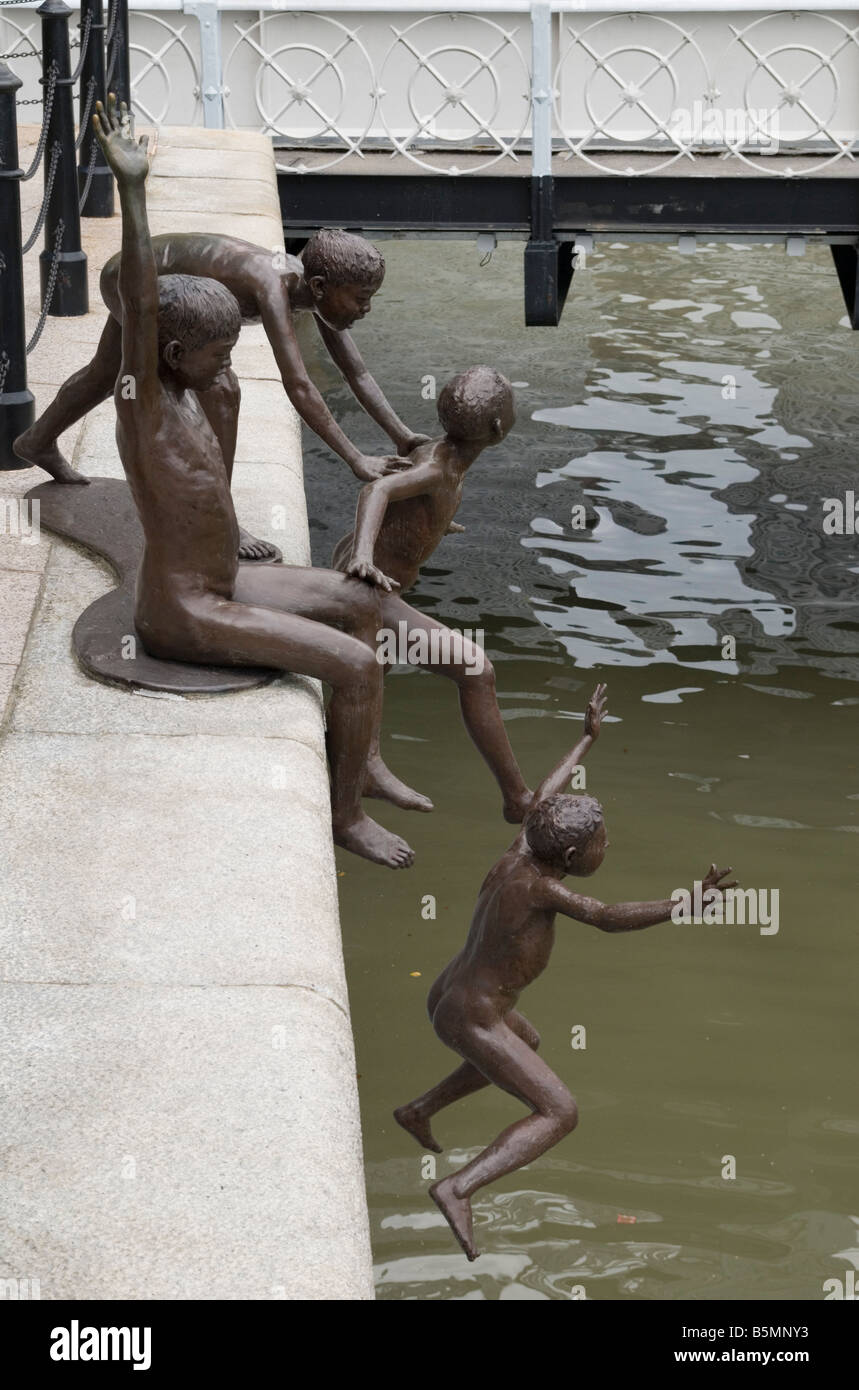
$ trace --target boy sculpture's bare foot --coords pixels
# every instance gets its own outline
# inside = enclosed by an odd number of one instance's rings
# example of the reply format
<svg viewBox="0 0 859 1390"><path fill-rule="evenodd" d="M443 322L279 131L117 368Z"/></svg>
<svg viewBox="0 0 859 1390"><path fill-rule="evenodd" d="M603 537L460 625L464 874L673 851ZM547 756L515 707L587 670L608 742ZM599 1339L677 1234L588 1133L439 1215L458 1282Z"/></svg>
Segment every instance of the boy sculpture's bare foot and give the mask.
<svg viewBox="0 0 859 1390"><path fill-rule="evenodd" d="M135 625L146 650L159 658L219 665L259 666L312 675L333 686L328 722L334 836L338 843L368 859L393 867L406 867L414 858L408 845L364 815L361 805L372 728L379 715L383 681L373 648L380 617L377 596L365 586L332 571L238 563L239 532L219 440L234 437L238 404L237 384L230 368L230 354L240 331L241 313L235 298L219 281L197 276L159 276L149 236L145 201L146 141L135 141L124 106L121 118L111 95L106 113L98 102L93 127L118 184L122 213L122 243L117 286L121 326L121 361L115 393L118 449L143 528L144 546L136 590ZM134 392L123 391L122 379L135 383ZM209 392L207 410L198 398Z"/></svg>
<svg viewBox="0 0 859 1390"><path fill-rule="evenodd" d="M554 920L557 913L610 933L637 930L669 920L675 899L610 905L569 891L561 882L566 875L589 876L600 866L608 846L602 807L593 797L564 794L563 789L598 735L605 706L605 686L598 686L588 704L583 737L538 788L520 834L484 880L464 948L444 969L429 992L428 1009L436 1034L464 1060L457 1069L425 1093L393 1113L424 1149L440 1152L429 1125L435 1113L492 1083L521 1100L530 1113L505 1129L491 1145L461 1169L431 1186L430 1193L470 1261L478 1256L472 1229L471 1197L482 1187L536 1159L576 1127L578 1112L573 1095L537 1053L540 1039L532 1025L515 1009L520 993L546 969L554 941ZM714 900L736 884L722 881L730 871L712 865L701 886Z"/></svg>
<svg viewBox="0 0 859 1390"><path fill-rule="evenodd" d="M479 645L407 604L400 594L415 584L422 564L430 557L445 534L461 528L452 520L459 506L467 470L484 449L503 440L515 421L512 386L500 373L486 366L475 366L449 381L439 395L438 413L445 435L417 446L409 471L383 477L363 487L358 500L355 531L338 542L333 558L333 567L376 586L380 595L383 633L392 635L392 645L407 652L407 661L453 680L458 687L461 713L469 734L495 776L502 793L504 819L520 824L532 800L516 761L497 704L494 671ZM408 809L432 810L432 802L399 782L381 760L378 726L373 733L366 795L382 796Z"/></svg>
<svg viewBox="0 0 859 1390"><path fill-rule="evenodd" d="M367 314L384 277L384 259L365 239L334 229L321 231L311 237L300 258L277 253L236 238L207 233L165 234L151 240L158 275L206 277L222 283L237 300L243 323L263 323L286 391L301 418L364 482L410 466L409 453L426 438L410 430L396 414L365 365L348 329ZM86 477L70 466L58 448L58 438L65 430L114 393L122 357L122 308L118 291L120 256L112 257L101 272L101 293L110 313L93 360L67 380L46 412L14 442L14 451L23 461L42 468L60 483L87 483ZM327 351L362 407L390 438L397 453L375 457L363 454L340 429L308 375L295 332L296 316L311 313ZM234 408L223 411L223 386L238 394L238 382L231 376L212 392L200 386L196 396L219 442L228 477L232 476L236 441ZM256 561L280 558L276 547L240 529L239 560Z"/></svg>

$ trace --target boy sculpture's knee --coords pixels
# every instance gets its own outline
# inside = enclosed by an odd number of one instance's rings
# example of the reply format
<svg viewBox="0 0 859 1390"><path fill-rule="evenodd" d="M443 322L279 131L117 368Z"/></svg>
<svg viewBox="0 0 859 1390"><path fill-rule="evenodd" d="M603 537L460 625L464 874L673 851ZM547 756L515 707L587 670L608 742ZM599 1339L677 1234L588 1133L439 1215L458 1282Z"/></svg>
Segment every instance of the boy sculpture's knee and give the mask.
<svg viewBox="0 0 859 1390"><path fill-rule="evenodd" d="M577 1104L573 1095L568 1095L560 1101L554 1110L555 1116L564 1134L570 1134L577 1126L579 1117Z"/></svg>

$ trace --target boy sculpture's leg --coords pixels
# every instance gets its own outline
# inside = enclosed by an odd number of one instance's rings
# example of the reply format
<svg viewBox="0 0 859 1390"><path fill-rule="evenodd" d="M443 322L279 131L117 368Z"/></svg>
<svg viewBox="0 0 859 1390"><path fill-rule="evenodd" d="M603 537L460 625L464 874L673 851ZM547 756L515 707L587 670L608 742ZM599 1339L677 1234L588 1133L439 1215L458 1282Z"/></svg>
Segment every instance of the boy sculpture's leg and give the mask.
<svg viewBox="0 0 859 1390"><path fill-rule="evenodd" d="M197 392L197 397L219 443L228 479L231 484L236 449L241 390L238 378L232 368L227 368L209 389ZM256 538L240 526L238 558L242 561L261 561L278 560L282 557L279 549L270 542Z"/></svg>
<svg viewBox="0 0 859 1390"><path fill-rule="evenodd" d="M451 652L451 660L415 662L434 673L452 679L458 686L462 719L471 738L492 772L502 792L504 818L511 823L521 823L529 807L532 794L525 783L511 747L497 703L494 668L475 644L448 629L438 621L424 615L393 594L382 594L382 623L396 632L398 623L405 622L410 636L421 631L426 634L428 648L434 631L442 639L438 650ZM393 775L382 765L389 778ZM375 746L379 747L377 730Z"/></svg>
<svg viewBox="0 0 859 1390"><path fill-rule="evenodd" d="M486 1087L491 1084L472 1062L467 1061L421 1096L394 1111L394 1118L401 1126L414 1136L422 1148L439 1153L444 1151L432 1134L430 1123L433 1116L444 1108ZM518 1012L512 1011L505 1016L506 1025L534 1051L539 1047L540 1037L533 1025Z"/></svg>
<svg viewBox="0 0 859 1390"><path fill-rule="evenodd" d="M469 1260L474 1260L479 1253L474 1244L470 1199L477 1190L537 1158L575 1128L578 1116L575 1100L554 1072L502 1018L493 1022L464 1017L460 1002L447 1009L443 1000L432 1019L439 1036L463 1055L488 1080L521 1100L533 1113L509 1126L491 1145L458 1172L430 1186L429 1193L442 1212Z"/></svg>
<svg viewBox="0 0 859 1390"><path fill-rule="evenodd" d="M88 478L70 466L59 450L57 442L61 434L112 394L120 371L122 356L121 329L119 322L110 314L105 325L94 357L88 365L71 376L61 387L52 403L33 425L13 442L13 450L26 463L42 468L58 482L87 484Z"/></svg>
<svg viewBox="0 0 859 1390"><path fill-rule="evenodd" d="M161 630L155 637L141 625L141 635L152 654L208 663L267 666L319 678L334 687L327 715L331 769L332 823L336 843L370 860L395 868L410 866L415 855L405 840L383 828L363 813L361 801L371 729L382 700L382 673L373 653L379 622L378 605L371 591L342 575L314 569L240 565L231 602L213 593L186 599L181 624L175 634Z"/></svg>

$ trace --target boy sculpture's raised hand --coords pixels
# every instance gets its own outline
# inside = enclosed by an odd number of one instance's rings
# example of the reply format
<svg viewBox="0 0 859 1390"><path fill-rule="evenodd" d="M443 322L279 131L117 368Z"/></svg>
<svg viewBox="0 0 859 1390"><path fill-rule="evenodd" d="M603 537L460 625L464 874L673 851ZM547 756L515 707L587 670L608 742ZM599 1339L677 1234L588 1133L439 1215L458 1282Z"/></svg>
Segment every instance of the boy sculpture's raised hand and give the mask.
<svg viewBox="0 0 859 1390"><path fill-rule="evenodd" d="M463 720L470 735L495 776L502 792L504 817L519 824L532 800L512 751L496 701L494 670L479 646L407 604L399 594L416 582L421 565L430 557L444 535L460 528L452 521L459 506L466 472L483 450L504 440L515 420L512 386L500 373L486 366L473 367L449 381L438 396L438 413L445 435L421 444L413 453L413 465L407 472L388 475L368 484L359 494L355 531L338 542L333 558L334 567L378 587L384 629L391 634L408 633L408 661L448 677L457 683ZM408 809L431 810L433 803L398 780L382 761L378 727L374 730L365 795L384 797Z"/></svg>
<svg viewBox="0 0 859 1390"><path fill-rule="evenodd" d="M589 876L600 866L608 847L602 807L594 798L563 793L570 777L599 734L605 707L605 686L598 685L587 707L584 736L538 788L520 834L484 880L465 945L434 982L428 997L428 1011L437 1036L464 1059L461 1066L420 1097L395 1111L395 1118L426 1150L441 1151L431 1131L431 1117L447 1106L493 1083L523 1102L532 1113L509 1126L489 1147L458 1171L434 1184L429 1190L470 1261L476 1258L470 1198L482 1187L536 1159L576 1127L578 1112L573 1095L537 1053L540 1040L535 1028L515 1009L520 993L546 968L554 942L554 920L557 913L607 932L632 932L670 919L674 899L609 905L568 890L561 881L566 875ZM702 887L718 894L736 885L722 882L729 870L711 866Z"/></svg>
<svg viewBox="0 0 859 1390"><path fill-rule="evenodd" d="M365 482L411 465L407 456L426 437L413 432L401 421L366 368L348 329L367 314L384 277L384 259L367 240L338 230L322 230L311 237L299 260L232 237L205 233L167 234L152 238L152 252L159 275L201 276L218 281L235 296L244 323L261 322L269 339L286 392L303 421ZM122 358L121 305L118 290L120 256L114 256L101 271L101 294L110 312L93 361L69 378L45 413L13 445L20 459L44 469L60 483L86 483L88 478L70 467L58 448L59 435L113 393ZM295 316L310 312L328 351L359 403L392 440L397 455L368 456L355 446L336 423L306 369L295 331ZM226 367L207 389L198 389L199 403L219 442L226 472L231 479L236 443L236 409L240 395L237 377ZM276 547L241 532L239 559L266 560L277 554Z"/></svg>
<svg viewBox="0 0 859 1390"><path fill-rule="evenodd" d="M334 836L338 843L370 860L403 868L414 858L408 845L364 815L360 803L373 724L379 715L383 684L374 646L380 618L377 597L369 587L332 571L238 563L238 527L218 435L198 399L230 365L230 354L240 331L241 315L235 297L220 281L196 276L159 276L146 222L145 181L148 169L145 141L134 140L125 109L121 118L111 95L106 114L98 102L93 127L118 184L122 214L122 242L117 283L121 328L121 364L115 392L117 446L143 528L144 546L135 597L135 625L146 650L159 658L218 665L260 666L316 676L334 687L327 718ZM134 382L134 392L123 390L122 380Z"/></svg>

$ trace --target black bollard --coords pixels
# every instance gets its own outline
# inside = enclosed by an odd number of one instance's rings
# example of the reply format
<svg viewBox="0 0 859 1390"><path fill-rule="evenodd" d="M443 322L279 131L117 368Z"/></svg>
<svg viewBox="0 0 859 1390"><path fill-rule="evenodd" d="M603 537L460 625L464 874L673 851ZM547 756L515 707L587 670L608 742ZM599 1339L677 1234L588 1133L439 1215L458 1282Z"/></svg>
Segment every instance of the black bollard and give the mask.
<svg viewBox="0 0 859 1390"><path fill-rule="evenodd" d="M34 419L34 398L27 388L26 361L26 339L19 181L23 171L18 166L18 151L16 109L16 91L22 84L5 63L0 62L0 470L20 469L29 466L12 454L12 441L32 424Z"/></svg>
<svg viewBox="0 0 859 1390"><path fill-rule="evenodd" d="M107 71L107 88L115 94L118 103L125 102L130 112L132 108L129 48L129 27L128 0L111 0L110 12L113 17L112 28L108 48Z"/></svg>
<svg viewBox="0 0 859 1390"><path fill-rule="evenodd" d="M43 67L42 83L46 100L52 83L52 68L56 71L52 104L44 156L44 176L48 181L54 148L59 146L61 154L57 165L45 221L45 248L39 256L42 299L44 303L50 279L58 224L62 220L63 228L56 281L48 313L53 316L78 316L88 313L87 257L81 248L77 182L75 164L75 138L68 30L71 9L61 0L45 0L37 12L41 15Z"/></svg>
<svg viewBox="0 0 859 1390"><path fill-rule="evenodd" d="M103 0L81 0L80 21L82 37L85 32L86 18L90 18L89 39L80 76L80 122L88 127L81 142L78 172L78 185L82 217L112 217L114 213L114 179L91 128L91 120L96 100L106 106L105 65L105 28Z"/></svg>

